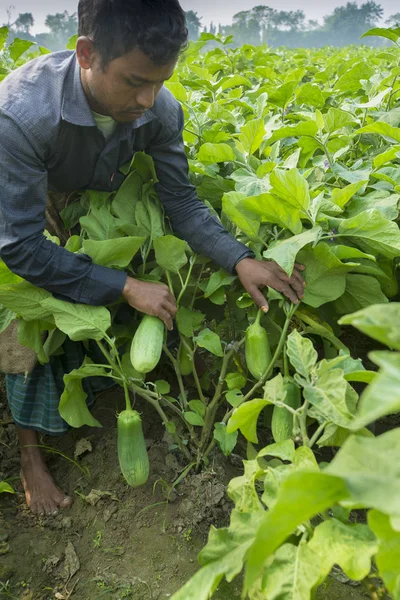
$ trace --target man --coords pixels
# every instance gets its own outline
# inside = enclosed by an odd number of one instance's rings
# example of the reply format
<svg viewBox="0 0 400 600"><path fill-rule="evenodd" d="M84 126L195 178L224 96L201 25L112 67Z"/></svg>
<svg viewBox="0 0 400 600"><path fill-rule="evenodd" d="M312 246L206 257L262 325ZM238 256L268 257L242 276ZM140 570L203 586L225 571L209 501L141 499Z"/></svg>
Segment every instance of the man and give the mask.
<svg viewBox="0 0 400 600"><path fill-rule="evenodd" d="M75 52L60 52L35 59L6 78L0 87L0 256L14 273L66 300L94 305L106 305L123 296L130 306L141 312L158 316L171 331L176 310L174 299L166 285L138 281L122 272L93 264L87 256L73 254L47 240L44 235L47 192L71 192L84 189L115 191L124 179L118 169L131 159L135 151L144 150L153 157L159 181L157 191L175 233L185 239L195 251L207 255L230 272L236 272L244 287L260 307L268 306L260 289L268 285L283 293L296 304L303 295L304 286L299 267L289 279L276 263L255 261L249 249L232 238L199 200L188 179L188 167L182 139L183 113L181 106L162 84L172 76L180 54L187 44L187 32L184 13L177 0L79 0L79 37ZM49 403L53 393L44 381L56 364L35 367L24 388L21 376L7 377L8 396L21 447L21 473L28 505L36 514L57 514L58 508L70 505L71 501L55 485L38 448L38 431L56 433L46 424L46 416L55 407ZM34 403L28 391L33 389Z"/></svg>

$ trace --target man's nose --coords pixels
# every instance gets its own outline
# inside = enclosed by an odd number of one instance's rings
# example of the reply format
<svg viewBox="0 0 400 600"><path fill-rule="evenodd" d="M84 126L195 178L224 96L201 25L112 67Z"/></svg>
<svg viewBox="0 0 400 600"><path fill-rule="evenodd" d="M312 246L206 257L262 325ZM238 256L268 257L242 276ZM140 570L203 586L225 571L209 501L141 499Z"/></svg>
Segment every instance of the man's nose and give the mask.
<svg viewBox="0 0 400 600"><path fill-rule="evenodd" d="M150 85L143 88L138 94L136 99L138 104L145 109L151 109L154 104L156 92L155 85Z"/></svg>

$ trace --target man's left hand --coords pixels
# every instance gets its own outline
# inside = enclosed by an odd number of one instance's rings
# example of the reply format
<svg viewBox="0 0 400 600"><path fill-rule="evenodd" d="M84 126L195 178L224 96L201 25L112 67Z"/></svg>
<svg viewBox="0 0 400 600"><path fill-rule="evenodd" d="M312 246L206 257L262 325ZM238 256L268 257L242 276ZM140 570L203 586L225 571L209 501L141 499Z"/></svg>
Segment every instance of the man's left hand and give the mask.
<svg viewBox="0 0 400 600"><path fill-rule="evenodd" d="M266 287L270 287L282 293L291 301L295 304L299 304L304 295L304 291L305 283L301 273L305 268L303 265L296 263L291 277L289 277L281 267L275 262L260 261L250 258L245 258L236 265L236 271L243 286L252 297L255 303L266 312L268 309L268 303L263 294L260 290Z"/></svg>

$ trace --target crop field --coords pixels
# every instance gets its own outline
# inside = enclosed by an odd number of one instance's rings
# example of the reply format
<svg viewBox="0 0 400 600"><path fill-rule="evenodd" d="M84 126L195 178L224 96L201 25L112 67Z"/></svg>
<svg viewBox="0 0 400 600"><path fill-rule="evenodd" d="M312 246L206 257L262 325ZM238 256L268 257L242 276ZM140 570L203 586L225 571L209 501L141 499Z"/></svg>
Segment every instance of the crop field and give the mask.
<svg viewBox="0 0 400 600"><path fill-rule="evenodd" d="M59 412L72 429L64 439L42 439L53 471L76 501L71 510L54 519L28 515L18 481L18 453L4 393L0 398L0 501L0 597L33 600L59 599L218 600L400 599L400 311L397 265L400 249L400 29L368 31L386 41L380 48L358 47L289 50L247 45L232 50L231 39L204 33L186 52L167 86L183 106L185 117L184 139L192 180L199 196L232 235L248 246L259 260L275 260L289 276L297 263L305 266L305 297L297 306L272 289L266 291L270 310L259 311L236 277L191 250L188 244L174 235L156 194L157 173L151 156L139 151L122 170L127 177L115 194L85 190L62 214L66 230L73 232L66 245L68 251L90 255L94 263L123 270L142 280L167 283L179 306L173 334L166 334L160 320L127 311L122 300L106 308L67 303L17 277L0 260L0 333L18 317L20 342L35 351L43 365L68 339L97 351L96 363L90 350L81 367L65 375ZM0 79L39 52L20 39L7 48L0 28ZM83 380L101 376L116 386L103 393L93 409L88 409Z"/></svg>

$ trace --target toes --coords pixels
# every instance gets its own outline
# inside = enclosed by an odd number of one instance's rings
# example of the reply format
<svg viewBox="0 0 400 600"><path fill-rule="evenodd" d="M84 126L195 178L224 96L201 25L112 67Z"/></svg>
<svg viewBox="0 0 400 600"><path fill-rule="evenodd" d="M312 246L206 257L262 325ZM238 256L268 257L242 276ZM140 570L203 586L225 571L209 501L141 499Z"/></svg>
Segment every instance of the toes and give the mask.
<svg viewBox="0 0 400 600"><path fill-rule="evenodd" d="M66 508L72 505L74 499L68 496L64 496L64 497L59 503L59 507L62 508Z"/></svg>

